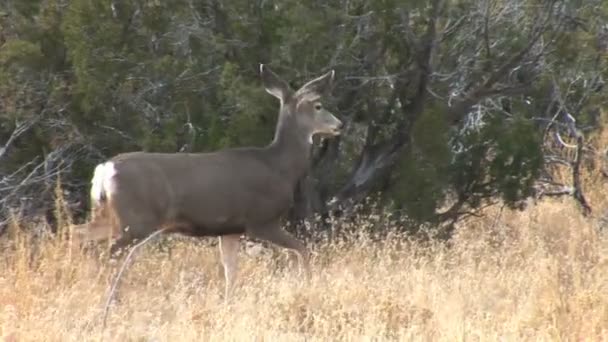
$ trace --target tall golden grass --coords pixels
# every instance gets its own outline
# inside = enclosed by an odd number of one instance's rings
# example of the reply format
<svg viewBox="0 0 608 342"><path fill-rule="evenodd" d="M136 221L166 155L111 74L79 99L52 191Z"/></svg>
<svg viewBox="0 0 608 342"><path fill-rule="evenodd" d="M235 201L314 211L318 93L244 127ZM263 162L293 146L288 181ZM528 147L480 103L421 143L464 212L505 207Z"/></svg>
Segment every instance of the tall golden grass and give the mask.
<svg viewBox="0 0 608 342"><path fill-rule="evenodd" d="M244 247L240 257L239 279L233 299L225 304L223 297L223 278L218 271L218 251L206 240L178 237L167 237L143 247L121 281L117 301L112 305L106 330L102 330L102 318L109 287L119 265L99 256L98 251L85 252L71 248L67 228L70 223L60 195L57 203L60 233L52 236L38 225L18 220L0 240L0 337L7 341L207 341L224 340L329 341L340 340L521 341L608 341L608 236L602 230L601 212L608 207L606 181L601 176L602 159L598 157L584 172L584 191L595 210L593 217L582 217L580 209L571 198L546 199L521 211L512 211L496 206L485 210L483 218L472 218L460 223L456 235L448 246L438 242L419 242L395 234L383 239L376 239L363 232L374 226L391 224L386 213L335 222L353 234L346 240L313 243L313 279L306 283L282 253L260 253L257 247ZM598 151L608 144L608 129L591 138ZM568 182L570 174L563 170L555 170L557 176Z"/></svg>
<svg viewBox="0 0 608 342"><path fill-rule="evenodd" d="M62 341L101 340L122 341L295 340L409 340L466 341L572 340L595 341L608 340L608 240L589 219L583 219L570 199L542 202L520 213L492 208L484 218L463 223L450 246L432 242L423 244L395 235L379 241L361 233L346 241L314 243L314 276L309 284L302 280L297 269L287 265L284 254L260 253L251 256L252 247L241 253L239 279L234 298L226 305L222 297L224 280L218 270L218 252L207 241L187 238L164 238L143 248L122 280L116 302L112 305L106 330L101 329L103 306L112 277L119 265L97 257L97 253L71 251L69 240L36 233L34 227L12 227L9 237L3 238L0 259L0 334L6 341ZM360 217L350 224L357 228L369 225L372 218Z"/></svg>

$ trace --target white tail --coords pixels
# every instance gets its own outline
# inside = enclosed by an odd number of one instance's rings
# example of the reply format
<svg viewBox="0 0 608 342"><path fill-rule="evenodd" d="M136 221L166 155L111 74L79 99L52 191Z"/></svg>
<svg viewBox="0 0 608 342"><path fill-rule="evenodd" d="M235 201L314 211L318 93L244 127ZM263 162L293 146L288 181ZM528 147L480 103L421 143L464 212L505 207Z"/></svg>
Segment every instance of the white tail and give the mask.
<svg viewBox="0 0 608 342"><path fill-rule="evenodd" d="M116 170L114 166L114 162L108 162L97 165L94 171L94 175L91 182L91 190L90 194L93 205L99 205L103 201L110 198L115 190L116 186L112 178L116 175Z"/></svg>

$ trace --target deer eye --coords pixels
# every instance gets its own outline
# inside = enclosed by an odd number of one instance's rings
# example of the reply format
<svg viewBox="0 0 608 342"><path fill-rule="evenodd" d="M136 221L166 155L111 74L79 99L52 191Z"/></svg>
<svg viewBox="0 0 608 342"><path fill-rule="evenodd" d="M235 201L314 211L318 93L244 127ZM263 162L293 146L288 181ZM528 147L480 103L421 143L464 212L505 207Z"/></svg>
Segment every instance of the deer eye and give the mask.
<svg viewBox="0 0 608 342"><path fill-rule="evenodd" d="M318 103L314 105L314 109L317 111L320 111L322 108L322 104Z"/></svg>

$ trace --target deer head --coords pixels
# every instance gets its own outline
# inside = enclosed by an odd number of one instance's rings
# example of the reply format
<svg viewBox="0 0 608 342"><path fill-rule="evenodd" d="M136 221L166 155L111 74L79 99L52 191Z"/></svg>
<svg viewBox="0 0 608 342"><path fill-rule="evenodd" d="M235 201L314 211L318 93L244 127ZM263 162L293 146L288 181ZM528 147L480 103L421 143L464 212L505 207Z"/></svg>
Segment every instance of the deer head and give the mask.
<svg viewBox="0 0 608 342"><path fill-rule="evenodd" d="M291 89L287 83L282 80L267 67L261 64L260 71L266 91L280 100L281 106L280 113L282 114L280 119L291 123L298 127L298 131L303 133L309 143L312 143L312 136L316 134L325 134L333 136L339 135L342 127L343 123L324 107L321 100L323 96L329 93L333 85L333 80L336 72L332 70L321 76L308 82L295 92Z"/></svg>

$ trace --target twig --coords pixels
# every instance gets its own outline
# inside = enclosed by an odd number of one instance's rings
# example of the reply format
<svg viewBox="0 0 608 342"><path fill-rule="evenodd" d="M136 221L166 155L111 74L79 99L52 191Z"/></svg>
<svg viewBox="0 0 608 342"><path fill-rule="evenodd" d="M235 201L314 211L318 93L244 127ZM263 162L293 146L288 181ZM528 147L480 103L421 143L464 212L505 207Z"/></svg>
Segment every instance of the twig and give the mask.
<svg viewBox="0 0 608 342"><path fill-rule="evenodd" d="M6 142L4 146L0 147L0 158L3 157L14 142L17 139L23 134L31 128L34 124L38 122L39 116L26 122L17 124L15 128Z"/></svg>
<svg viewBox="0 0 608 342"><path fill-rule="evenodd" d="M491 229L494 230L498 224L501 217L503 213L504 209L506 205L506 203L503 203L500 207L500 209L495 218L493 223L492 224Z"/></svg>
<svg viewBox="0 0 608 342"><path fill-rule="evenodd" d="M121 267L114 281L104 308L104 312L102 330L102 335L105 330L107 320L107 316L109 312L109 308L115 292L121 277L132 257L137 249L145 244L155 237L159 235L167 230L167 228L163 228L153 233L137 244L131 249Z"/></svg>
<svg viewBox="0 0 608 342"><path fill-rule="evenodd" d="M577 145L572 145L565 142L557 130L556 129L555 134L556 138L559 143L563 146L567 148L575 149L579 146Z"/></svg>
<svg viewBox="0 0 608 342"><path fill-rule="evenodd" d="M95 124L96 127L102 128L111 131L115 133L125 140L130 142L133 143L137 144L136 140L123 131L118 129L114 127L108 126L107 125ZM140 147L139 144L138 147Z"/></svg>
<svg viewBox="0 0 608 342"><path fill-rule="evenodd" d="M574 193L574 189L570 187L564 186L560 189L551 191L541 191L538 196L539 199L543 197L559 197L567 195L570 196Z"/></svg>
<svg viewBox="0 0 608 342"><path fill-rule="evenodd" d="M581 163L583 156L583 149L584 143L582 134L578 134L577 139L577 147L575 159L572 166L572 181L574 190L573 194L574 198L578 201L581 206L583 210L583 215L587 216L592 213L592 209L587 201L582 189L582 184L580 176L580 171Z"/></svg>

